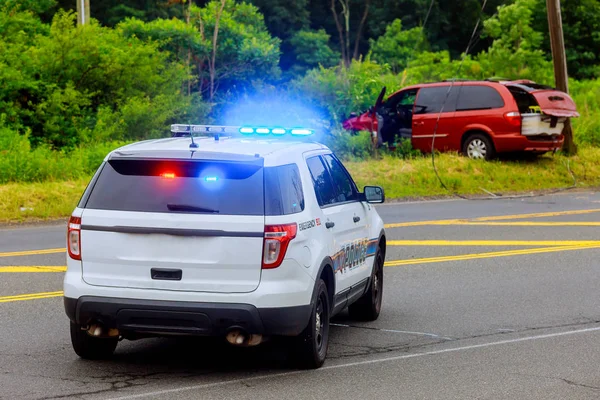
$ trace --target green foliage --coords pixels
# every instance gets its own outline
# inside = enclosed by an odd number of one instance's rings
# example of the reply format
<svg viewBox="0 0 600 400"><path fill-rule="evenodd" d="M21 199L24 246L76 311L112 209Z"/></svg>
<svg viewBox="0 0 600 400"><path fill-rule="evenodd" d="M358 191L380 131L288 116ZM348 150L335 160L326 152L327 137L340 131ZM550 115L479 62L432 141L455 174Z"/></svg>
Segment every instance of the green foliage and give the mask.
<svg viewBox="0 0 600 400"><path fill-rule="evenodd" d="M0 121L0 183L15 182L36 182L69 180L90 176L97 169L108 152L124 144L117 142L108 142L97 145L72 149L68 151L56 151L46 146L42 145L32 149L27 135L23 135L4 125L3 121Z"/></svg>
<svg viewBox="0 0 600 400"><path fill-rule="evenodd" d="M226 4L219 21L218 39L216 48L215 73L216 86L223 94L251 88L252 81L273 79L279 76L280 40L271 36L265 26L263 17L254 5L242 2L229 1ZM192 7L191 18L192 24L200 29L201 34L210 42L208 54L212 54L212 43L216 20L222 3L218 1L212 1L202 8ZM210 76L210 71L207 66L210 60L205 57L200 56L198 62L199 78L201 82L207 82ZM201 90L206 92L207 86L203 85Z"/></svg>
<svg viewBox="0 0 600 400"><path fill-rule="evenodd" d="M380 65L367 58L365 61L353 61L347 69L340 66L329 68L323 67L309 71L305 76L293 83L291 90L296 90L302 93L307 102L320 109L325 111L332 121L340 122L352 112L363 111L372 106L385 85L389 93L400 88L401 83L399 77L391 73L389 67Z"/></svg>
<svg viewBox="0 0 600 400"><path fill-rule="evenodd" d="M373 60L383 64L389 64L393 72L397 73L407 67L409 62L414 56L415 52L421 52L429 48L428 40L424 36L422 28L417 27L407 30L402 30L402 21L396 18L393 23L387 26L384 34L375 40L371 39L370 44Z"/></svg>
<svg viewBox="0 0 600 400"><path fill-rule="evenodd" d="M362 160L370 158L372 153L372 147L371 136L369 132L359 132L356 134L351 134L341 129L334 129L324 138L323 142L338 156L346 160Z"/></svg>
<svg viewBox="0 0 600 400"><path fill-rule="evenodd" d="M57 5L57 0L2 0L0 7L6 11L10 11L29 12L33 13L37 15L47 13Z"/></svg>
<svg viewBox="0 0 600 400"><path fill-rule="evenodd" d="M30 129L30 139L34 145L46 144L54 148L71 148L95 139L93 135L100 109L104 118L111 112L120 117L127 116L127 107L132 104L147 104L146 110L158 116L147 119L155 124L122 125L110 131L111 135L101 135L103 140L121 140L127 138L155 136L164 131L166 122L186 113L189 108L189 99L183 98L180 93L183 83L188 76L183 65L169 61L167 53L159 51L157 44L142 42L134 37L125 37L122 31L103 27L93 22L83 27L75 25L75 14L60 12L55 15L49 30L30 13L24 12L10 13L0 12L0 75L7 84L0 86L0 113L5 116L7 125L12 129ZM134 126L144 126L145 131L130 129ZM18 25L22 22L22 29L18 31Z"/></svg>
<svg viewBox="0 0 600 400"><path fill-rule="evenodd" d="M392 149L387 152L391 155L398 158L406 160L407 159L412 159L420 156L423 154L419 150L415 150L412 145L412 141L407 138L400 138L396 137L396 141Z"/></svg>
<svg viewBox="0 0 600 400"><path fill-rule="evenodd" d="M481 63L469 56L465 57L464 61L451 59L449 52L444 51L438 52L425 52L418 54L415 58L402 73L403 78L402 81L403 85L439 81L456 78L459 79L484 79L488 77L482 69Z"/></svg>
<svg viewBox="0 0 600 400"><path fill-rule="evenodd" d="M590 79L600 76L600 0L570 0L561 2L561 10L567 63L570 76L581 80ZM533 20L533 26L537 31L542 33L544 38L541 48L546 54L551 55L551 49L547 17L546 0L537 0Z"/></svg>
<svg viewBox="0 0 600 400"><path fill-rule="evenodd" d="M252 0L251 3L258 7L260 11L264 16L265 23L270 33L275 36L283 40L289 39L301 30L306 29L310 23L310 16L307 6L309 0L297 0L293 1L279 0Z"/></svg>
<svg viewBox="0 0 600 400"><path fill-rule="evenodd" d="M200 32L196 27L187 24L183 21L178 19L159 19L146 23L138 19L131 18L119 23L118 28L126 37L130 38L135 37L145 42L155 42L159 46L160 50L169 52L175 61L186 61L190 51L195 58L206 58L209 54L211 44Z"/></svg>
<svg viewBox="0 0 600 400"><path fill-rule="evenodd" d="M333 50L329 44L330 37L323 29L316 31L305 30L299 31L289 40L294 49L295 60L293 70L298 75L304 73L308 70L321 66L326 67L331 67L339 63L340 57L339 52Z"/></svg>
<svg viewBox="0 0 600 400"><path fill-rule="evenodd" d="M540 48L543 39L543 35L532 27L532 16L540 11L537 6L537 0L517 0L512 4L499 7L497 15L484 22L485 34L493 39L493 43L486 53L481 54L479 58L481 63L485 65L484 69L493 76L498 76L508 79L528 78L541 83L552 83L552 63L546 59L546 54Z"/></svg>
<svg viewBox="0 0 600 400"><path fill-rule="evenodd" d="M600 80L588 81L572 82L570 86L572 95L580 113L581 117L572 120L574 132L574 137L577 143L590 146L600 147Z"/></svg>

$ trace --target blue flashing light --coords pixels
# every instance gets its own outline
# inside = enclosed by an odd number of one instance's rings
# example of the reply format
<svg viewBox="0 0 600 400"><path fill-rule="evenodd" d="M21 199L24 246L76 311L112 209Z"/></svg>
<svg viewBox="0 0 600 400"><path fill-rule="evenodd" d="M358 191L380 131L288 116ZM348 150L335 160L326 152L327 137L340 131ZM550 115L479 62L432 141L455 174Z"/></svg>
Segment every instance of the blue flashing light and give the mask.
<svg viewBox="0 0 600 400"><path fill-rule="evenodd" d="M266 128L256 128L255 131L258 134L269 134L271 132L270 129Z"/></svg>
<svg viewBox="0 0 600 400"><path fill-rule="evenodd" d="M286 130L282 128L273 128L271 131L272 134L277 135L282 135L286 133Z"/></svg>
<svg viewBox="0 0 600 400"><path fill-rule="evenodd" d="M207 176L206 178L205 176L205 181L210 182L214 182L218 181L218 177L214 176Z"/></svg>
<svg viewBox="0 0 600 400"><path fill-rule="evenodd" d="M254 133L254 129L249 127L243 127L239 129L240 133L245 134L250 134Z"/></svg>
<svg viewBox="0 0 600 400"><path fill-rule="evenodd" d="M313 134L313 131L309 129L292 129L291 132L292 135L305 136Z"/></svg>

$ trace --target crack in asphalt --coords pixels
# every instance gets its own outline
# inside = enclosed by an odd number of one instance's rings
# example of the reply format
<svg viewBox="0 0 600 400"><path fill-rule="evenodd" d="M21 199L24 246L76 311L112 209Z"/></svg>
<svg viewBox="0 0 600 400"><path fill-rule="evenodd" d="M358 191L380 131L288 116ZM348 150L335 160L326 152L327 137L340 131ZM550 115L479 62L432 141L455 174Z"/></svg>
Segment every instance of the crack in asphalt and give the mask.
<svg viewBox="0 0 600 400"><path fill-rule="evenodd" d="M152 373L140 373L130 372L126 373L106 374L98 376L72 377L55 377L42 374L29 374L25 375L35 378L53 379L66 382L72 382L87 386L94 385L110 385L108 388L88 391L84 389L70 394L54 395L38 398L40 400L57 400L69 398L83 398L80 396L88 396L106 393L116 393L124 389L144 386L150 383L159 381L168 376L179 379L198 378L204 376L210 376L219 373L228 372L223 370L202 372L189 370L177 371L160 370ZM425 347L448 343L447 338L435 340L429 340L416 344L407 343L399 344L398 343L385 346L373 346L332 341L331 344L338 345L351 351L345 354L329 355L327 359L337 360L374 355L388 354L393 352L408 353L412 350L418 350ZM501 336L508 334L520 334L547 329L551 329L575 327L582 327L600 323L600 319L584 318L590 322L582 323L572 323L526 328L510 332L494 332L478 335L473 335L456 338L452 338L452 342L456 342L484 337ZM600 387L591 386L579 383L562 378L537 376L541 378L559 379L567 384L600 391ZM358 326L348 326L349 328L375 330L380 329ZM3 372L3 374L10 374L10 372Z"/></svg>
<svg viewBox="0 0 600 400"><path fill-rule="evenodd" d="M560 377L542 375L530 374L519 373L515 373L514 375L528 377L538 378L550 380L557 380L569 385L583 388L590 389L596 391L600 391L600 386L594 386L581 383L575 381Z"/></svg>

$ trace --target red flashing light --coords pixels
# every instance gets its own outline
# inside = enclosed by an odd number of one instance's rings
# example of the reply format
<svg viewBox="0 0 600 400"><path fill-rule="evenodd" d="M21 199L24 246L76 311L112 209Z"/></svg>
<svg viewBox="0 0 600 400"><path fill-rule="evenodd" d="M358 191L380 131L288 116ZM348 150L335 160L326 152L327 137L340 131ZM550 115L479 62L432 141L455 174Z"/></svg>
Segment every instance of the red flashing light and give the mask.
<svg viewBox="0 0 600 400"><path fill-rule="evenodd" d="M164 172L160 174L160 176L166 179L174 179L176 177L175 173L169 172Z"/></svg>

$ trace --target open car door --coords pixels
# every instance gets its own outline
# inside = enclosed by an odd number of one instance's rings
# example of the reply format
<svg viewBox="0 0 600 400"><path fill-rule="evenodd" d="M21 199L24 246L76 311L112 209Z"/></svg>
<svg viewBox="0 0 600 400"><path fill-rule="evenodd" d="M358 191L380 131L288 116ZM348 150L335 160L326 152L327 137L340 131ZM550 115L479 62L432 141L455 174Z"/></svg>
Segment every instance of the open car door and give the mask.
<svg viewBox="0 0 600 400"><path fill-rule="evenodd" d="M540 111L545 114L557 117L579 117L579 113L577 111L575 103L569 95L561 91L553 90L532 90L530 93L536 100L540 108Z"/></svg>

